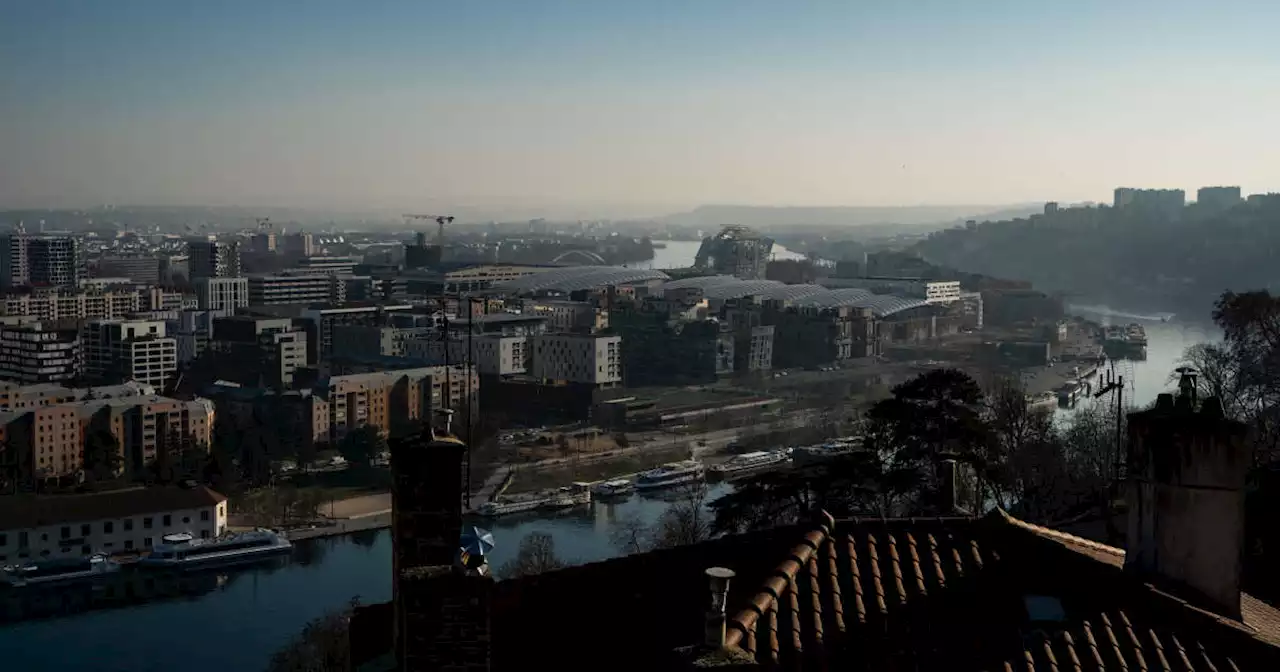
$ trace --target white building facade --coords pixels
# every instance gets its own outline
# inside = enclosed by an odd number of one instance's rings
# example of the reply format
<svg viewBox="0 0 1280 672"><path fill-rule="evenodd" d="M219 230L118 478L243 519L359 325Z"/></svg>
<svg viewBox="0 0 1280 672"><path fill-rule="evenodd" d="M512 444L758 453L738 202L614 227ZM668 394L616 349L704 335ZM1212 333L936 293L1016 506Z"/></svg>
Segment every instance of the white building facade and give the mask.
<svg viewBox="0 0 1280 672"><path fill-rule="evenodd" d="M95 553L117 553L146 550L159 543L167 534L188 533L197 538L215 538L226 532L228 507L226 497L205 487L191 488L165 487L139 488L103 493L49 496L10 496L0 503L0 564L29 560L79 558Z"/></svg>

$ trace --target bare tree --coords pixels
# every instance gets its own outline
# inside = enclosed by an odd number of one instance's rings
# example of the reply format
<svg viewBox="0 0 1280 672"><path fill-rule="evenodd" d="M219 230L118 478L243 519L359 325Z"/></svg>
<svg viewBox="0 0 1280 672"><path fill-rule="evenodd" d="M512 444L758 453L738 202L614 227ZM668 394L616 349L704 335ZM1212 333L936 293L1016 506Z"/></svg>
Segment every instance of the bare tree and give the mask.
<svg viewBox="0 0 1280 672"><path fill-rule="evenodd" d="M678 498L664 511L655 524L651 538L650 548L666 548L699 543L712 537L712 517L706 509L707 488L701 483L692 483L681 491Z"/></svg>
<svg viewBox="0 0 1280 672"><path fill-rule="evenodd" d="M352 614L359 603L359 598L352 598L347 606L342 609L327 613L309 622L295 638L273 655L268 665L268 672L344 672L350 668L349 625Z"/></svg>
<svg viewBox="0 0 1280 672"><path fill-rule="evenodd" d="M540 532L531 532L520 540L517 555L499 568L498 575L504 579L509 579L538 574L563 568L566 564L556 553L554 539L548 534Z"/></svg>

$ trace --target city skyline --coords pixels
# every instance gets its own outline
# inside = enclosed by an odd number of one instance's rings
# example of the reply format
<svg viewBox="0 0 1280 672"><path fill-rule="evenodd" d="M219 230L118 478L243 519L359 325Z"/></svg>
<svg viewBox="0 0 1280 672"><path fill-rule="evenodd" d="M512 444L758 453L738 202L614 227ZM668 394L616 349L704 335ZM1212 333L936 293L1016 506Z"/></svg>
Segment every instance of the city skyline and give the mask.
<svg viewBox="0 0 1280 672"><path fill-rule="evenodd" d="M0 149L0 207L54 207L136 203L164 205L270 205L324 208L575 206L608 215L661 214L712 203L800 206L859 206L1106 201L1115 186L1184 188L1237 183L1249 194L1280 184L1280 169L1264 157L1280 138L1267 113L1280 99L1266 84L1280 69L1264 31L1280 9L1258 3L1209 8L1160 3L1076 3L1064 9L995 2L960 9L941 3L889 9L850 3L813 3L800 10L761 3L649 3L628 8L568 2L453 4L387 2L372 8L324 1L305 4L228 2L203 7L140 0L121 3L27 2L0 10Z"/></svg>

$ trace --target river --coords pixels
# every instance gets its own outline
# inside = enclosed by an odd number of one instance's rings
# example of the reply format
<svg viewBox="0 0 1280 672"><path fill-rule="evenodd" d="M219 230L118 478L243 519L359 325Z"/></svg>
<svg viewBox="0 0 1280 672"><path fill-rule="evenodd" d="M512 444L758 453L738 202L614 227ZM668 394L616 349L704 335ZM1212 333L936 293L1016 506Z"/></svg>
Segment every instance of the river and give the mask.
<svg viewBox="0 0 1280 672"><path fill-rule="evenodd" d="M701 242L695 241L673 240L669 241L655 240L653 244L665 246L660 248L654 247L654 259L625 265L636 268L651 268L662 269L687 268L692 266ZM789 250L783 246L775 243L772 249L771 260L804 259L804 255Z"/></svg>
<svg viewBox="0 0 1280 672"><path fill-rule="evenodd" d="M273 565L231 571L222 576L208 575L208 581L177 598L161 599L128 606L87 611L0 627L1 668L28 672L64 672L91 668L97 672L168 672L176 666L192 672L256 671L264 669L272 654L292 637L310 620L359 597L364 604L390 600L391 546L389 530L378 530L353 535L301 542L288 560ZM594 503L579 510L545 518L511 518L483 524L494 533L496 544L490 563L497 568L514 556L520 539L531 532L546 532L555 540L557 554L572 564L608 559L619 554L612 537L619 521L633 519L652 524L666 508L667 502L638 496L616 503ZM728 486L713 485L708 492L708 502L726 492Z"/></svg>
<svg viewBox="0 0 1280 672"><path fill-rule="evenodd" d="M301 543L290 558L276 566L240 570L213 578L182 597L144 602L125 607L92 610L0 627L0 645L5 669L59 672L92 668L99 672L169 670L178 665L193 672L263 669L272 654L310 620L357 597L367 604L390 599L390 536L383 530ZM530 532L546 532L555 539L558 554L570 562L590 562L617 555L611 535L618 521L632 518L653 523L666 507L664 501L637 497L615 504L596 503L579 511L541 519L504 519L490 525L498 543L491 560L497 567L514 555L520 539ZM1121 363L1129 399L1142 406L1170 388L1169 377L1187 346L1221 337L1212 325L1143 319L1150 340L1146 361ZM1100 316L1095 312L1080 311L1088 317L1128 323L1143 317L1124 313ZM678 243L681 254L696 252L697 243ZM723 494L725 486L715 486L707 499Z"/></svg>

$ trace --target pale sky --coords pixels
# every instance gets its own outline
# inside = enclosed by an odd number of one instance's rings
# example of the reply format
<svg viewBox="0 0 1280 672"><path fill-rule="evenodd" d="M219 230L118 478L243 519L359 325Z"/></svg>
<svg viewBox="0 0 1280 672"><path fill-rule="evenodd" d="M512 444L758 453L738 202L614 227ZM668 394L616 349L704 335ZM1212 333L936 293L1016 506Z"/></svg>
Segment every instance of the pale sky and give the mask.
<svg viewBox="0 0 1280 672"><path fill-rule="evenodd" d="M2 0L0 4L0 207L114 204L253 205L410 208L432 204L491 205L515 202L639 205L661 211L709 203L780 205L896 205L1108 200L1114 186L1194 188L1211 184L1239 184L1248 192L1280 190L1280 2L981 1L527 0L496 1L392 0Z"/></svg>

